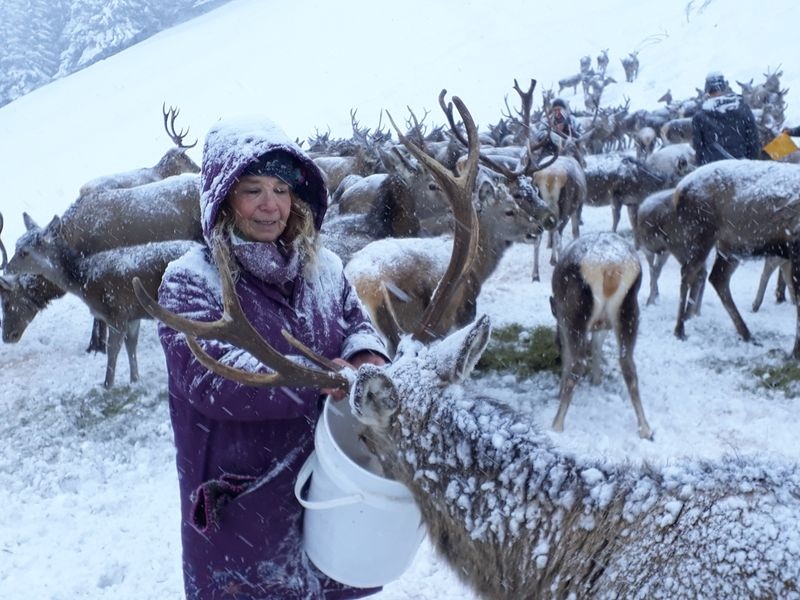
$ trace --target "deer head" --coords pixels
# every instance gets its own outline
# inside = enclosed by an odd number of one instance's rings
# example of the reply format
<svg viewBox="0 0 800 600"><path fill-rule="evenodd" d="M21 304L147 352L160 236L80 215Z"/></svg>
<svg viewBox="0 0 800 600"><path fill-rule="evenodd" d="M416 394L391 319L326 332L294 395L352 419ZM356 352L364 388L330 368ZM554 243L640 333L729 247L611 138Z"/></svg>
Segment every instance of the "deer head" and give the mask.
<svg viewBox="0 0 800 600"><path fill-rule="evenodd" d="M556 226L557 220L551 210L549 215L544 214L548 209L546 204L541 198L532 181L532 174L549 166L557 160L558 151L549 159L539 163L535 157L537 151L543 148L549 138L549 133L539 144L532 146L528 136L526 144L526 155L516 169L512 169L478 151L478 159L486 167L504 176L508 182L510 194L525 208L529 210L531 215L536 219L540 219L545 229L549 230ZM439 103L446 116L453 134L464 146L468 145L454 118L452 105L443 101L447 91L443 89L439 95ZM532 80L529 91L523 94L515 80L515 86L523 97L523 106L526 102L525 97L532 96L536 81Z"/></svg>

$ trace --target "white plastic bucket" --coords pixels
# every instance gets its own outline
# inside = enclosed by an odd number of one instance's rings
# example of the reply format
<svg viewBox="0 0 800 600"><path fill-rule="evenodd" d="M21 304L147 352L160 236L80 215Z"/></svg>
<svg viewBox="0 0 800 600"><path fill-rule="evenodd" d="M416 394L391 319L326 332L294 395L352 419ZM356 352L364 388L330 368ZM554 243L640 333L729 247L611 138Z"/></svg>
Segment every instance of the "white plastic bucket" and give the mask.
<svg viewBox="0 0 800 600"><path fill-rule="evenodd" d="M383 585L399 578L411 563L425 535L420 513L407 487L397 481L382 476L377 462L358 439L359 424L350 411L346 400L335 404L328 399L315 431L315 450L301 469L295 484L295 495L305 509L303 532L304 549L311 560L323 573L340 582L356 587L374 587ZM303 487L312 475L307 497L303 497Z"/></svg>

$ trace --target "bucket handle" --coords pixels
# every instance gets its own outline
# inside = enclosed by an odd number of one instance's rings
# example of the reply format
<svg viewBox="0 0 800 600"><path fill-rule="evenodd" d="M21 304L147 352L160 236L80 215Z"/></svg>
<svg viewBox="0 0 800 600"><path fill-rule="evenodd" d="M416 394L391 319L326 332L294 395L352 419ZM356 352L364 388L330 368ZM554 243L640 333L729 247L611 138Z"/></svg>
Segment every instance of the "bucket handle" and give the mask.
<svg viewBox="0 0 800 600"><path fill-rule="evenodd" d="M325 509L339 507L362 502L364 499L361 494L356 494L320 501L311 501L303 498L302 489L312 474L313 465L316 460L315 452L312 452L302 467L295 482L294 490L295 496L300 504L307 509Z"/></svg>

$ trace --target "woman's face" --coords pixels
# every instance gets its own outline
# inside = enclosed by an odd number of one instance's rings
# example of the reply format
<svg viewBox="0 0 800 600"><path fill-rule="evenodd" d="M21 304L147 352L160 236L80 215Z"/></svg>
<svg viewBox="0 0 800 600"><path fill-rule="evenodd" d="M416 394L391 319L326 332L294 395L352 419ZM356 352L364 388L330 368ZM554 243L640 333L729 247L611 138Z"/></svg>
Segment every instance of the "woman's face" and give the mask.
<svg viewBox="0 0 800 600"><path fill-rule="evenodd" d="M277 240L286 227L292 203L292 195L290 186L278 178L270 176L244 176L236 183L228 200L234 212L235 224L241 235L250 241L273 242Z"/></svg>

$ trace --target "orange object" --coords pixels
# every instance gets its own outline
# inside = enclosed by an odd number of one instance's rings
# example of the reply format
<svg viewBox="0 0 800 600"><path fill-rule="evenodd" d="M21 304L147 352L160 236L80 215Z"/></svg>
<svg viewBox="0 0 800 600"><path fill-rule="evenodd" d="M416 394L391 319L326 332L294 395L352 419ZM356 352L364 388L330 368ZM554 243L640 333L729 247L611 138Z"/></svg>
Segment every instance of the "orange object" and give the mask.
<svg viewBox="0 0 800 600"><path fill-rule="evenodd" d="M781 133L762 148L773 160L778 160L798 150L798 147L787 133Z"/></svg>

